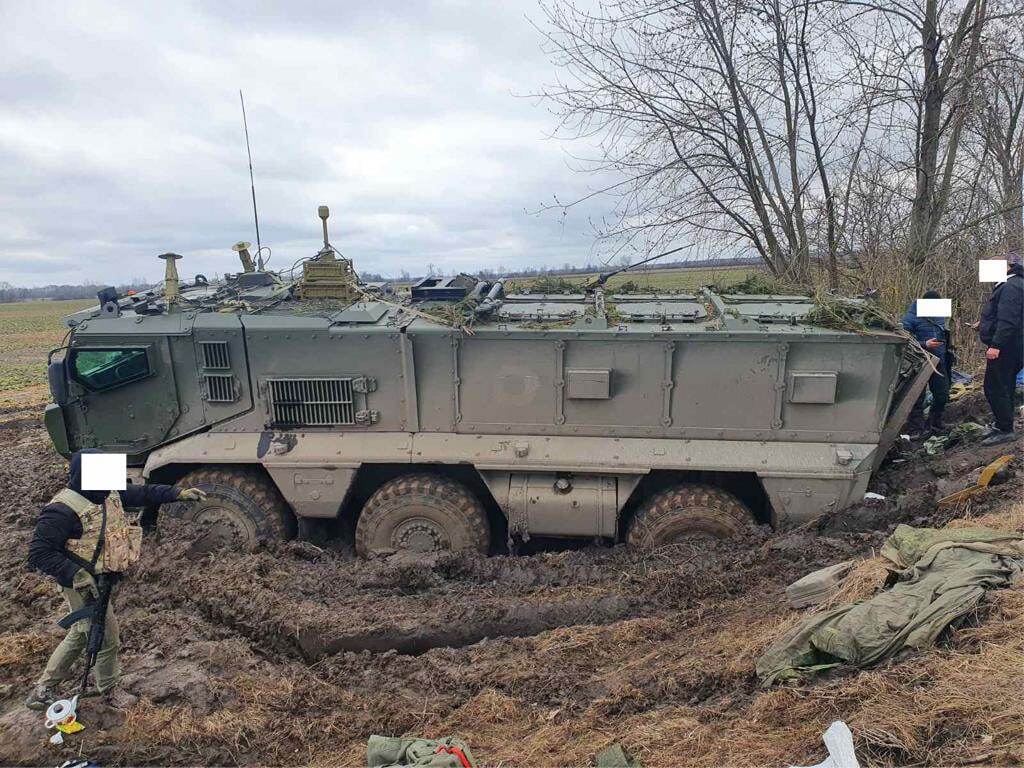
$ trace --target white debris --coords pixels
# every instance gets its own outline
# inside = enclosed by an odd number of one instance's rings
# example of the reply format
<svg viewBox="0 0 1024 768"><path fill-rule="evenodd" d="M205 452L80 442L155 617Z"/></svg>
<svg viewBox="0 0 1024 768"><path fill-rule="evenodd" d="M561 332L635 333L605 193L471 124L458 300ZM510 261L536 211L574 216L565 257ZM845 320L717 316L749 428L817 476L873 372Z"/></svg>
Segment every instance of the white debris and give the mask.
<svg viewBox="0 0 1024 768"><path fill-rule="evenodd" d="M867 492L864 496L864 500L885 500L886 496L873 492Z"/></svg>
<svg viewBox="0 0 1024 768"><path fill-rule="evenodd" d="M826 760L810 768L860 768L855 752L852 734L848 726L842 721L834 721L823 734L823 739L829 755ZM790 766L790 768L800 768L797 766Z"/></svg>

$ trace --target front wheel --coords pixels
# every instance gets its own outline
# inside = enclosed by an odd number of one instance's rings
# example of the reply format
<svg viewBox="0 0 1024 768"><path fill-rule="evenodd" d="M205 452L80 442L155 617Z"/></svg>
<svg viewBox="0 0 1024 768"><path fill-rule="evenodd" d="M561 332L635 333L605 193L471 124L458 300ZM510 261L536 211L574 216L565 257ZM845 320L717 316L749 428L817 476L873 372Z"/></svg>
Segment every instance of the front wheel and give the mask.
<svg viewBox="0 0 1024 768"><path fill-rule="evenodd" d="M251 468L222 468L193 470L177 483L181 488L194 487L207 492L207 498L201 502L190 503L178 502L167 506L164 514L193 524L202 529L204 548L225 548L249 552L263 542L288 539L294 535L294 526L289 509L277 489L269 479Z"/></svg>
<svg viewBox="0 0 1024 768"><path fill-rule="evenodd" d="M705 535L718 539L736 538L749 530L754 521L750 510L733 495L719 488L700 484L681 484L660 492L647 501L637 513L630 527L627 539L629 545L647 549L683 542L695 536Z"/></svg>
<svg viewBox="0 0 1024 768"><path fill-rule="evenodd" d="M447 550L472 550L486 554L490 541L490 531L486 515L478 499L469 489L457 482L435 474L417 474L398 477L383 484L364 506L356 527L355 542L357 554L364 558L376 552L404 550L424 552Z"/></svg>

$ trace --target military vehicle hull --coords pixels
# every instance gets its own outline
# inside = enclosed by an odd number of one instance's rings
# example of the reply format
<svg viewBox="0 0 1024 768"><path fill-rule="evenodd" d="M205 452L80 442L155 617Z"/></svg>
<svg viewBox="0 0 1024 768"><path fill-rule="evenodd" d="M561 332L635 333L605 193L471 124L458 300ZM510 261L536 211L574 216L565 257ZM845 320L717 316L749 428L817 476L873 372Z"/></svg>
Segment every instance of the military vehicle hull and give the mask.
<svg viewBox="0 0 1024 768"><path fill-rule="evenodd" d="M727 296L708 291L692 296L509 296L470 326L452 327L434 305L366 300L341 309L305 313L296 302L212 312L208 301L220 289L204 286L182 293L186 305L157 313L87 311L73 317L71 342L51 377L56 401L46 419L56 446L65 451L90 445L126 453L137 477L171 483L206 467L257 474L265 494L279 494L273 515L294 516L305 533L325 519L358 523L366 505L390 520L392 541L430 548L454 544L445 529L453 515L483 515L493 544L538 536L627 539L633 519L676 486L721 489L756 521L783 529L858 501L930 374L921 352L895 333L855 333L814 326L802 320L813 304L802 297ZM445 477L447 492L400 485L401 477ZM230 525L232 537L252 542L262 528L244 516ZM689 504L694 520L714 515L715 500ZM433 510L430 493L452 496L462 505ZM238 518L227 503L212 519ZM394 492L406 500L405 512L395 512Z"/></svg>

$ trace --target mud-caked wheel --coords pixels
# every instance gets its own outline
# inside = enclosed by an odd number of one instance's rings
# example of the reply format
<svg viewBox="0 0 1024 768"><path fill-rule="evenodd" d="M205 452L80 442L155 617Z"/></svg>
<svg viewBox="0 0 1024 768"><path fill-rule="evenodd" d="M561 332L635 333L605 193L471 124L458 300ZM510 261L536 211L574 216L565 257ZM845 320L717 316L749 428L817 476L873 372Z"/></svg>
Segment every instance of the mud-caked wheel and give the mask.
<svg viewBox="0 0 1024 768"><path fill-rule="evenodd" d="M683 542L696 536L708 536L719 539L737 538L750 530L754 520L750 510L732 494L712 486L697 484L681 484L662 491L651 498L638 510L629 529L627 541L631 546L647 549Z"/></svg>
<svg viewBox="0 0 1024 768"><path fill-rule="evenodd" d="M413 474L399 477L384 483L366 503L358 519L355 535L355 545L358 556L365 557L377 552L407 550L426 552L446 550L469 550L486 553L490 543L490 529L484 509L474 494L458 482L434 474Z"/></svg>
<svg viewBox="0 0 1024 768"><path fill-rule="evenodd" d="M294 535L294 523L287 505L270 480L255 470L241 468L195 469L176 483L181 488L195 487L206 492L207 498L201 502L185 503L179 502L165 506L161 514L194 524L204 549L216 549L223 548L242 551L251 551L264 542L289 539Z"/></svg>

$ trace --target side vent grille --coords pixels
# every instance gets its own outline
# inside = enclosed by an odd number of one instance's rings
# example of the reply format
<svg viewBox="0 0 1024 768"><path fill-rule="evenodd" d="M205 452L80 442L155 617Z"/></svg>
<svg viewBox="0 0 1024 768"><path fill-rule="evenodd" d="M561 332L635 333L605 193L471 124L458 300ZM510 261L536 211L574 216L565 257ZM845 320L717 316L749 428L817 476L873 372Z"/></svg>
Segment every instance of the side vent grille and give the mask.
<svg viewBox="0 0 1024 768"><path fill-rule="evenodd" d="M268 379L272 426L332 426L357 424L351 378L301 379Z"/></svg>
<svg viewBox="0 0 1024 768"><path fill-rule="evenodd" d="M210 342L200 342L202 352L203 366L208 369L223 370L230 369L229 347L227 342L219 341L214 341Z"/></svg>
<svg viewBox="0 0 1024 768"><path fill-rule="evenodd" d="M207 374L203 377L205 381L207 401L210 402L229 403L234 402L236 398L234 384L234 377L229 374Z"/></svg>

